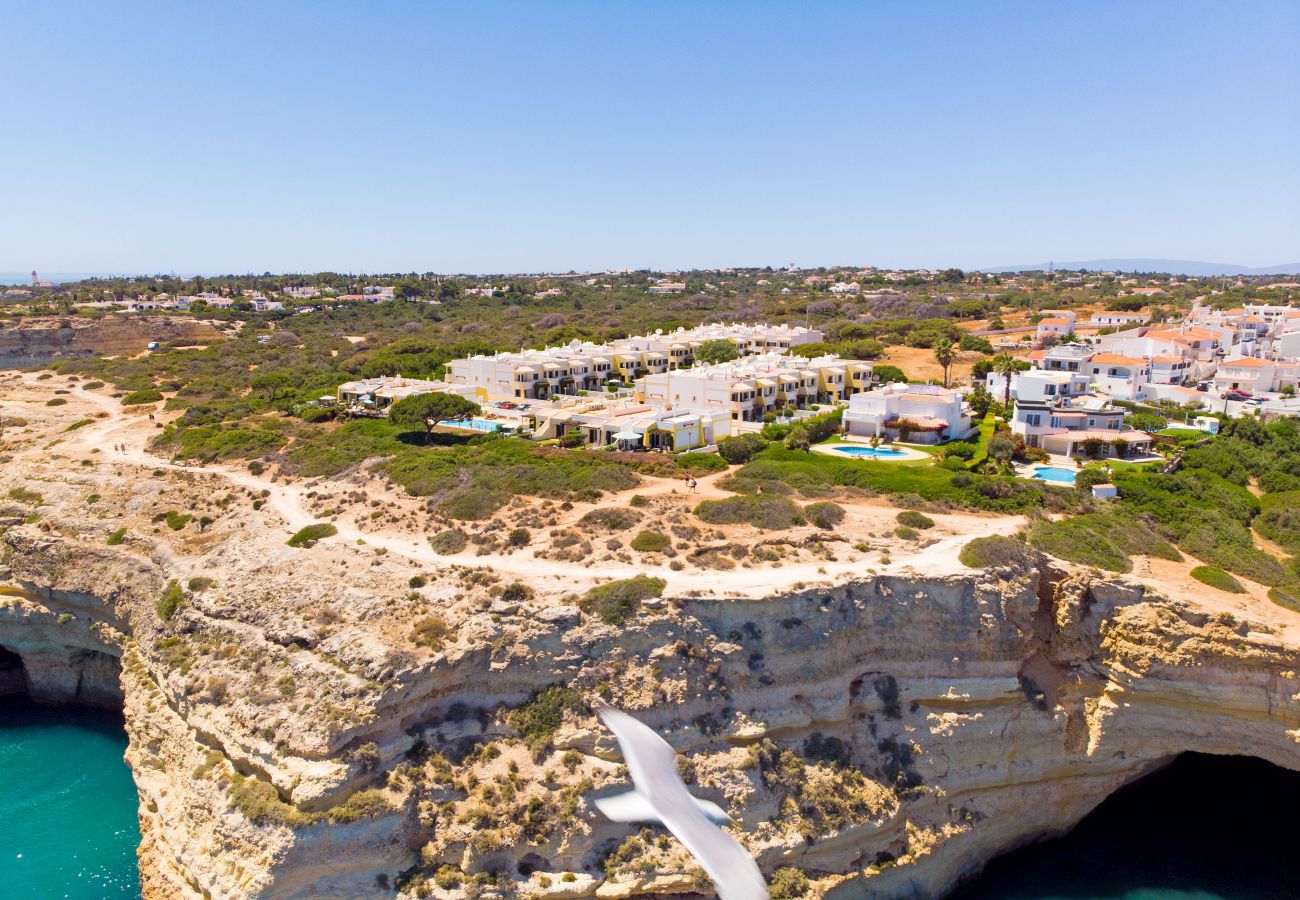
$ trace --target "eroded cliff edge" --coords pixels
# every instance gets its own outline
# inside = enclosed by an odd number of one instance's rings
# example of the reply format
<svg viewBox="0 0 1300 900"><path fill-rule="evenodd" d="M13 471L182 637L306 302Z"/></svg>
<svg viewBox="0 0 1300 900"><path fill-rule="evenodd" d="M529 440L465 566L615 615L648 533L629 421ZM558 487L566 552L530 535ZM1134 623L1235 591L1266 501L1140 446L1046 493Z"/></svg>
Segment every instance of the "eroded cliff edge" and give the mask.
<svg viewBox="0 0 1300 900"><path fill-rule="evenodd" d="M961 577L881 576L750 600L666 598L615 627L587 617L554 588L509 592L473 568L448 570L421 591L443 601L449 633L437 651L404 642L411 613L399 598L409 570L386 558L360 568L360 550L332 551L349 563L331 578L332 555L226 554L224 574L164 620L157 607L169 581L191 574L156 546L105 547L47 522L13 526L3 536L9 595L0 599L0 644L23 656L33 691L65 689L75 659L85 685L119 657L132 767L141 796L141 865L147 897L338 897L509 894L607 897L699 890L700 877L674 843L603 821L589 801L627 784L613 744L573 698L599 693L638 713L680 749L697 792L729 809L766 872L794 866L832 896L935 896L999 851L1070 826L1115 788L1184 751L1249 754L1300 769L1300 649L1274 625L1156 595L1138 584L1034 565Z"/></svg>

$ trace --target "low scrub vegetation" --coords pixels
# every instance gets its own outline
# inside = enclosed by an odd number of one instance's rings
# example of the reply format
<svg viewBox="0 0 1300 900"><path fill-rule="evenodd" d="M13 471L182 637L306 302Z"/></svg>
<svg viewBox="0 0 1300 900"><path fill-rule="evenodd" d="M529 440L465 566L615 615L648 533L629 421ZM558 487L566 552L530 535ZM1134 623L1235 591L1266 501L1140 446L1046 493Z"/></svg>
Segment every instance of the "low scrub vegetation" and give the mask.
<svg viewBox="0 0 1300 900"><path fill-rule="evenodd" d="M121 398L121 402L125 406L151 404L162 400L163 396L158 390L151 388L131 391Z"/></svg>
<svg viewBox="0 0 1300 900"><path fill-rule="evenodd" d="M553 735L563 723L564 714L568 711L578 713L583 711L584 707L580 693L576 689L563 685L554 685L541 691L525 704L510 713L509 724L521 733L528 744L534 747L547 745Z"/></svg>
<svg viewBox="0 0 1300 900"><path fill-rule="evenodd" d="M441 649L450 634L450 628L445 619L440 616L423 616L414 623L410 637L411 641L416 644L436 651Z"/></svg>
<svg viewBox="0 0 1300 900"><path fill-rule="evenodd" d="M1202 565L1192 569L1189 574L1198 581L1207 585L1226 592L1235 593L1245 593L1246 589L1236 578L1221 569L1211 566Z"/></svg>
<svg viewBox="0 0 1300 900"><path fill-rule="evenodd" d="M155 609L159 617L164 621L169 621L176 613L184 600L184 593L178 581L172 580L168 585L155 605Z"/></svg>
<svg viewBox="0 0 1300 900"><path fill-rule="evenodd" d="M785 530L805 523L804 514L798 505L786 497L772 494L743 494L719 500L705 500L694 509L694 514L703 521L716 525L747 524L763 530Z"/></svg>
<svg viewBox="0 0 1300 900"><path fill-rule="evenodd" d="M630 543L631 549L640 552L662 552L672 544L668 536L658 531L642 531L635 536Z"/></svg>
<svg viewBox="0 0 1300 900"><path fill-rule="evenodd" d="M808 522L823 530L831 530L843 522L846 514L844 508L838 504L830 501L820 501L808 505L803 508L803 514Z"/></svg>
<svg viewBox="0 0 1300 900"><path fill-rule="evenodd" d="M462 552L466 548L468 541L468 535L464 531L457 529L451 529L428 537L429 543L434 552L444 555L450 555Z"/></svg>
<svg viewBox="0 0 1300 900"><path fill-rule="evenodd" d="M7 495L9 498L23 504L35 506L41 505L44 500L43 495L38 492L19 486L10 489Z"/></svg>
<svg viewBox="0 0 1300 900"><path fill-rule="evenodd" d="M579 602L580 609L609 625L622 625L639 609L643 601L661 596L666 584L664 579L645 576L637 576L632 578L613 581L590 589Z"/></svg>
<svg viewBox="0 0 1300 900"><path fill-rule="evenodd" d="M624 531L634 526L641 520L641 516L632 510L613 507L599 507L584 514L580 520L580 524L587 527L611 532Z"/></svg>
<svg viewBox="0 0 1300 900"><path fill-rule="evenodd" d="M1035 565L1035 555L1024 542L1014 537L997 535L973 539L964 545L959 553L959 560L962 564L972 568L1026 570Z"/></svg>
<svg viewBox="0 0 1300 900"><path fill-rule="evenodd" d="M935 526L935 521L931 518L915 510L905 510L897 514L896 519L900 526L922 530L927 530Z"/></svg>
<svg viewBox="0 0 1300 900"><path fill-rule="evenodd" d="M301 529L286 541L288 546L300 548L311 548L320 540L337 534L337 527L331 523L315 523Z"/></svg>
<svg viewBox="0 0 1300 900"><path fill-rule="evenodd" d="M1181 559L1181 555L1161 534L1161 530L1148 523L1138 521L1122 515L1100 513L1069 517L1056 521L1042 521L1031 526L1028 540L1037 548L1058 558L1115 572L1128 572L1132 570L1131 556L1146 555L1173 560Z"/></svg>

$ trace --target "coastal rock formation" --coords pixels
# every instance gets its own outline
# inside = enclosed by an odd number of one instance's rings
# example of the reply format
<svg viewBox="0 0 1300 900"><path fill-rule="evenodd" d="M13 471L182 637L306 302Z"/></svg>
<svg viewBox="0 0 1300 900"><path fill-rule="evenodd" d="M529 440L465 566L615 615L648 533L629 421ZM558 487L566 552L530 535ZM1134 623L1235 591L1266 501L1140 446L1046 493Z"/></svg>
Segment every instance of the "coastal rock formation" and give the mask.
<svg viewBox="0 0 1300 900"><path fill-rule="evenodd" d="M132 314L128 316L111 316L100 319L73 317L28 317L0 323L0 369L43 365L60 358L80 356L107 356L140 353L151 341L167 342L177 340L207 342L222 339L222 334L211 323L187 317Z"/></svg>
<svg viewBox="0 0 1300 900"><path fill-rule="evenodd" d="M937 896L999 852L1069 828L1112 791L1185 751L1250 755L1300 769L1300 617L1252 593L1223 596L1165 587L1143 560L1132 577L1107 577L1021 551L999 570L971 570L953 560L962 533L855 557L846 550L894 521L895 509L854 508L855 533L798 534L782 553L728 555L708 572L659 561L665 595L596 608L587 590L636 573L646 559L609 555L572 563L543 546L493 553L465 536L447 554L380 519L411 521L422 499L392 495L363 468L325 481L239 466L170 464L142 448L165 424L72 381L32 376L7 380L9 425L0 452L0 688L50 701L122 706L140 804L140 869L147 899L523 896L569 898L709 892L709 883L671 837L603 819L591 801L629 786L615 743L583 703L597 694L635 713L674 744L694 792L725 807L766 874L834 898ZM538 521L524 534L562 536L597 505L515 502ZM337 523L338 532L312 542L288 538L312 521ZM712 554L750 537L736 531L706 538ZM652 501L689 523L666 483ZM1006 529L1007 518L964 519L965 531Z"/></svg>
<svg viewBox="0 0 1300 900"><path fill-rule="evenodd" d="M108 699L99 663L73 664L79 653L120 659L132 766L141 795L142 867L148 897L305 897L451 894L502 887L538 896L625 896L699 889L698 875L674 845L601 820L589 800L626 783L611 741L585 712L573 707L547 739L526 744L513 709L552 684L606 694L661 730L682 753L698 792L728 808L766 871L789 866L806 871L816 889L836 897L937 895L999 851L1068 828L1114 789L1183 752L1249 753L1295 769L1300 755L1300 652L1263 623L1200 611L1192 604L1149 594L1137 584L1039 568L936 579L883 577L747 601L675 599L620 626L538 615L554 605L540 598L465 614L455 644L427 658L386 645L356 628L298 629L246 600L292 588L275 569L217 601L194 598L177 630L159 623L153 604L170 574L165 562L82 544L24 525L4 535L12 589L3 600L0 643L23 657L32 693L54 699ZM305 702L285 703L285 688L255 692L290 677Z"/></svg>

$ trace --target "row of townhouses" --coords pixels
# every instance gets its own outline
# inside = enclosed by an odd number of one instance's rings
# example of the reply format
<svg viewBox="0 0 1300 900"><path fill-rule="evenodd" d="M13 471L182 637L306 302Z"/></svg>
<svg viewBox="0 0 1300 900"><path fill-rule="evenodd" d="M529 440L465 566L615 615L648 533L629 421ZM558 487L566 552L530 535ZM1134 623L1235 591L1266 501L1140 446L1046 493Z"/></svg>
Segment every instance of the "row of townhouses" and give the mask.
<svg viewBox="0 0 1300 900"><path fill-rule="evenodd" d="M603 344L575 341L559 347L475 356L451 361L447 367L447 382L471 388L480 399L547 399L555 395L571 395L614 387L629 387L644 377L694 367L696 349L708 340L727 340L735 345L740 356L786 352L792 348L823 341L822 333L805 327L784 325L738 324L718 324L633 337Z"/></svg>

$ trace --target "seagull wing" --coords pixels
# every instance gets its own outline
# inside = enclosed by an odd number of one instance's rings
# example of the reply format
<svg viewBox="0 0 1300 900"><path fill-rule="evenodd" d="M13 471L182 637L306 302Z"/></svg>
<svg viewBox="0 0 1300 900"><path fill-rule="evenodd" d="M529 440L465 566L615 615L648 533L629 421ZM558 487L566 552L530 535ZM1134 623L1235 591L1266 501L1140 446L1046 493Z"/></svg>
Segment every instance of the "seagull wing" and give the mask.
<svg viewBox="0 0 1300 900"><path fill-rule="evenodd" d="M737 840L712 823L685 787L677 768L675 754L671 747L649 727L627 714L601 702L596 704L596 711L618 740L637 790L646 800L669 831L678 838L714 882L721 900L765 900L769 897L765 882L753 858Z"/></svg>

